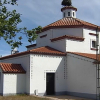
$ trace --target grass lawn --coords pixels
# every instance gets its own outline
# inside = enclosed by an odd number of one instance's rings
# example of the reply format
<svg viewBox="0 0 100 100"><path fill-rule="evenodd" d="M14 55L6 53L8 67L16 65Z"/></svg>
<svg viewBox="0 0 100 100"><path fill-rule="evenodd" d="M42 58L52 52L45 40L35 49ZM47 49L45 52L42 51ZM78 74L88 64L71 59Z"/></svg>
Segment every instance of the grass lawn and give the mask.
<svg viewBox="0 0 100 100"><path fill-rule="evenodd" d="M0 100L49 100L51 99L41 98L36 97L32 96L22 95L19 95L15 96L3 96L5 97L1 96L0 95Z"/></svg>

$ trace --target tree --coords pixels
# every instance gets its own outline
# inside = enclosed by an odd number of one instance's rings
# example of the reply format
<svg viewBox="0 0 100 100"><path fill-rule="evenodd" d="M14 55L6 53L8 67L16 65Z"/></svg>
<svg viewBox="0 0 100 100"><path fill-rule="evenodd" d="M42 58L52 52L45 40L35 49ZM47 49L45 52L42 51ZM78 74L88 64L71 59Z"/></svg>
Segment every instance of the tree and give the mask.
<svg viewBox="0 0 100 100"><path fill-rule="evenodd" d="M63 0L62 3L63 6L72 6L72 4L71 0Z"/></svg>
<svg viewBox="0 0 100 100"><path fill-rule="evenodd" d="M19 12L18 14L16 10L8 11L7 6L8 4L13 5L11 6L17 5L17 1L15 0L0 0L0 39L3 38L11 47L13 49L16 47L20 47L18 46L22 45L22 34L26 35L26 36L28 40L28 42L32 43L37 37L37 36L36 32L39 31L39 32L41 31L41 27L39 25L37 28L30 30L29 31L26 27L20 28L18 28L18 24L22 22L22 20L20 18L21 14ZM20 36L16 34L20 33Z"/></svg>

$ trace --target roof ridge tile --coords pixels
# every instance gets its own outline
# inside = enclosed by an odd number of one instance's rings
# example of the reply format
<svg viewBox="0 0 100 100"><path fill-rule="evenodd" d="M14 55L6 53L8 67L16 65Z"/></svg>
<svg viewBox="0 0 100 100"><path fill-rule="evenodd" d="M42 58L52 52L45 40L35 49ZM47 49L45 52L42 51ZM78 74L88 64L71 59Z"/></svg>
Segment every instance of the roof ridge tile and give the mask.
<svg viewBox="0 0 100 100"><path fill-rule="evenodd" d="M50 38L51 42L52 42L56 41L67 38L70 39L79 40L80 41L84 41L84 38L82 37L72 36L68 35L64 35L59 37L51 39Z"/></svg>

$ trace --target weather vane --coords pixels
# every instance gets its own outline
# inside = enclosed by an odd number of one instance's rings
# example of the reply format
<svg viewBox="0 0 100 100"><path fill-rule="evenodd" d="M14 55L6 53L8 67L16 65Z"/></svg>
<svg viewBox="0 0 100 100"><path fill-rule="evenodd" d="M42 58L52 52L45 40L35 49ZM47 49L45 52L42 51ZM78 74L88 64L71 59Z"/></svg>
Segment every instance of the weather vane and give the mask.
<svg viewBox="0 0 100 100"><path fill-rule="evenodd" d="M72 6L72 4L71 0L63 0L62 3L63 6Z"/></svg>

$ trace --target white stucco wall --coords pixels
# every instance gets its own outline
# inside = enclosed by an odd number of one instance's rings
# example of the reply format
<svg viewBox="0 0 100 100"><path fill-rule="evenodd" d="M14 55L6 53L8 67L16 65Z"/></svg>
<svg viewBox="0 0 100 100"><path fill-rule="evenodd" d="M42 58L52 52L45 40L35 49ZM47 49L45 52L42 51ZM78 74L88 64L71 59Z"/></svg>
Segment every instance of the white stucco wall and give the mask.
<svg viewBox="0 0 100 100"><path fill-rule="evenodd" d="M83 35L84 41L81 42L72 40L67 40L66 38L66 51L75 52L89 53L96 54L96 50L91 50L91 40L96 40L96 36L90 35L89 34L89 33L93 33L96 34L96 31L88 29L84 29L83 31Z"/></svg>
<svg viewBox="0 0 100 100"><path fill-rule="evenodd" d="M66 39L62 39L62 40L51 42L53 43L49 44L49 46L60 51L65 52L66 52Z"/></svg>
<svg viewBox="0 0 100 100"><path fill-rule="evenodd" d="M38 33L38 38L36 40L36 44L38 44L34 47L27 48L27 50L35 49L36 48L44 46L48 46L50 44L50 40L52 37L52 30L51 29L46 31L45 31L39 34ZM45 35L47 34L47 36L42 38L39 37Z"/></svg>
<svg viewBox="0 0 100 100"><path fill-rule="evenodd" d="M84 46L85 44L85 48L88 48L86 49L91 51L90 52L94 53L92 52L97 52L89 49L91 49L91 39L92 39L96 40L96 36L89 35L89 33L93 33L96 34L96 31L93 31L88 29L84 29L84 34L85 42Z"/></svg>
<svg viewBox="0 0 100 100"><path fill-rule="evenodd" d="M9 63L21 64L24 69L25 69L26 73L26 80L24 82L26 83L25 92L28 93L30 92L30 55L28 54L29 55L17 56L19 57L8 58L4 60L0 61L2 62Z"/></svg>
<svg viewBox="0 0 100 100"><path fill-rule="evenodd" d="M94 60L83 57L76 55L68 53L67 56L67 67L66 65L67 69L67 74L66 87L66 91L71 92L80 93L87 94L85 93L90 94L96 94L96 65L94 64L93 63Z"/></svg>
<svg viewBox="0 0 100 100"><path fill-rule="evenodd" d="M72 40L67 40L66 38L66 52L84 52L86 48L84 48L84 41L80 41Z"/></svg>
<svg viewBox="0 0 100 100"><path fill-rule="evenodd" d="M96 34L96 30L89 30L89 29L84 29L84 38L85 38L84 48L87 48L85 49L85 52L89 51L90 53L93 53L96 54L96 51L95 50L91 50L91 40L96 40L96 36L93 36L93 35L89 35L89 33L93 33ZM100 32L99 32L100 33ZM100 39L100 38L99 39ZM100 40L99 41L100 41Z"/></svg>
<svg viewBox="0 0 100 100"><path fill-rule="evenodd" d="M25 86L26 88L26 81L25 83L26 78L26 74L3 74L3 95L17 94L20 93L25 93L26 89Z"/></svg>
<svg viewBox="0 0 100 100"><path fill-rule="evenodd" d="M52 35L53 33L52 38L54 38L66 35L74 36L83 37L83 28L58 28L56 29L52 29Z"/></svg>
<svg viewBox="0 0 100 100"><path fill-rule="evenodd" d="M76 11L72 9L67 9L62 11L64 12L62 13L65 13L65 17L72 17L76 18ZM70 16L68 16L68 12L70 12ZM74 15L73 17L73 13L74 11ZM64 16L63 15L63 17L64 17Z"/></svg>
<svg viewBox="0 0 100 100"><path fill-rule="evenodd" d="M38 33L38 37L36 41L38 47L39 44L39 47L43 45L47 45L52 36L51 35L51 31L52 33L51 29L46 31L45 31L39 34ZM45 35L47 34L47 36L42 38L39 37Z"/></svg>
<svg viewBox="0 0 100 100"><path fill-rule="evenodd" d="M83 28L58 28L56 29L51 29L46 31L39 34L38 35L38 39L37 37L36 44L38 44L34 47L27 48L27 50L29 50L44 46L49 46L54 47L54 48L64 52L66 51L66 45L65 40L64 40L53 42L52 43L50 39L56 38L62 36L67 35L76 36L83 37ZM40 38L40 36L44 35L47 34L47 36L46 37Z"/></svg>
<svg viewBox="0 0 100 100"><path fill-rule="evenodd" d="M55 92L60 92L65 91L65 81L64 76L65 60L66 58L62 56L42 55L31 55L30 58L31 59L30 62L30 73L31 71L30 76L30 94L34 94L35 90L38 90L38 92L40 95L44 95L46 91L46 73L55 73Z"/></svg>

